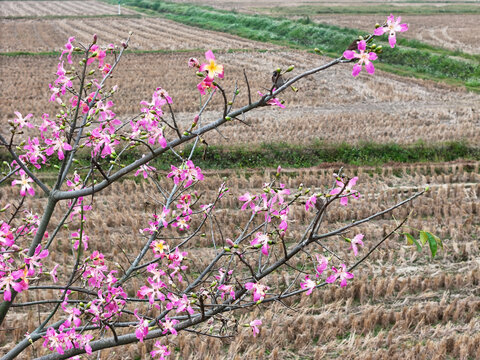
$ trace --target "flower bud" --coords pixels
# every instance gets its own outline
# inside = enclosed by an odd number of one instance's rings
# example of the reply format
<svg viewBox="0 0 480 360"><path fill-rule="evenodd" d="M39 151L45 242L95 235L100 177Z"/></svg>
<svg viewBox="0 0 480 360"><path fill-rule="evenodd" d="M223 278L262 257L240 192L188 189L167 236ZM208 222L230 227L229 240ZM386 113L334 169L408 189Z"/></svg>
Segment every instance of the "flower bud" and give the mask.
<svg viewBox="0 0 480 360"><path fill-rule="evenodd" d="M97 40L97 34L95 34L94 33L93 38L92 44L96 44Z"/></svg>
<svg viewBox="0 0 480 360"><path fill-rule="evenodd" d="M200 63L199 63L198 59L197 59L193 57L191 57L188 61L188 67L193 67L191 68L195 67L198 68L200 67Z"/></svg>
<svg viewBox="0 0 480 360"><path fill-rule="evenodd" d="M231 119L231 117L230 116L226 116L225 119L225 120L230 121Z"/></svg>
<svg viewBox="0 0 480 360"><path fill-rule="evenodd" d="M294 69L294 65L290 65L286 70L285 72L290 72Z"/></svg>
<svg viewBox="0 0 480 360"><path fill-rule="evenodd" d="M381 25L378 23L375 24L375 29L379 28Z"/></svg>
<svg viewBox="0 0 480 360"><path fill-rule="evenodd" d="M231 252L231 249L228 247L224 247L224 251L229 252Z"/></svg>

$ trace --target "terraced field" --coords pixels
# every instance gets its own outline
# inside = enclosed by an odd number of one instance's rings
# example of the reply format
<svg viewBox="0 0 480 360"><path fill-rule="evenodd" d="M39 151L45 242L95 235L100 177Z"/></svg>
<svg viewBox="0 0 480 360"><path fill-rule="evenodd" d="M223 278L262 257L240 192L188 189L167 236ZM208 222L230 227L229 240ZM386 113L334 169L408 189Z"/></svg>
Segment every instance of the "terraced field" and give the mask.
<svg viewBox="0 0 480 360"><path fill-rule="evenodd" d="M137 50L180 51L205 48L212 49L262 49L279 47L243 39L239 37L203 30L193 27L183 25L166 19L142 17L133 15L129 17L114 17L71 19L44 19L40 18L32 19L0 20L0 25L4 31L0 45L0 52L43 52L60 51L68 38L73 36L79 41L83 43L90 41L93 34L98 34L100 41L105 44L110 43L118 44L120 40L125 39L131 30L133 35L129 44L131 50Z"/></svg>
<svg viewBox="0 0 480 360"><path fill-rule="evenodd" d="M172 347L182 348L174 354L184 359L230 359L243 358L306 359L328 357L386 359L475 358L479 347L480 271L478 240L480 236L480 162L474 162L386 166L382 168L346 167L345 172L359 175L358 189L363 195L348 207L334 206L327 215L327 221L320 231L330 230L387 207L430 184L431 191L410 205L392 213L397 220L412 212L409 226L433 231L443 239L445 248L431 261L427 249L419 253L400 236L392 237L362 266L355 271L355 280L345 289L332 286L316 290L312 295L286 299L285 305L260 306L250 313L243 313L239 323L261 316L264 323L259 341L254 341L248 329L241 329L236 339L226 340L183 334L169 340ZM90 237L90 246L105 253L107 262L133 254L144 242L137 229L146 226L154 205L154 195L147 186L125 181L110 188L100 202L95 201L90 224L86 230ZM274 170L235 173L209 173L198 189L208 203L214 196L222 177L226 176L230 192L217 206L217 220L221 223L224 236L235 236L238 225L247 222L249 215L239 210L238 194L259 192ZM285 170L282 180L288 188L296 188L299 184L320 189L331 182L331 175L336 168ZM396 225L391 216L385 216L355 230L365 233L365 245L360 254L364 253ZM207 238L198 235L188 248L197 266L201 267L215 252ZM69 241L59 241L52 251L51 261L63 263L58 274L69 274ZM15 328L13 335L20 335L34 326L36 317L31 315L25 323L25 314L20 310L8 320L8 328ZM144 344L127 346L120 356L108 351L102 351L102 358L132 359L151 349L151 342ZM299 236L302 225L308 218L301 204L293 208L293 227L288 239ZM34 290L20 294L18 303L56 297L54 291ZM350 261L352 256L342 241L330 241L328 247L340 257ZM288 274L274 277L271 281L277 285L291 281ZM135 202L123 202L123 194L133 192L137 194ZM8 200L12 195L13 189L2 187L0 195ZM8 340L11 334L0 332L0 343ZM293 261L291 266L301 266L301 262ZM37 356L43 353L39 343ZM42 209L37 199L36 211ZM109 241L101 240L109 233ZM435 350L435 357L427 356ZM40 305L38 311L45 309Z"/></svg>
<svg viewBox="0 0 480 360"><path fill-rule="evenodd" d="M1 1L0 6L0 18L34 17L77 16L87 16L110 15L114 15L118 14L118 7L94 0L72 1L68 0L66 1ZM122 13L125 14L132 13L125 9Z"/></svg>
<svg viewBox="0 0 480 360"><path fill-rule="evenodd" d="M209 134L207 140L213 144L236 144L284 141L299 144L307 144L316 139L331 143L371 141L382 143L391 142L410 144L421 140L434 142L464 140L472 144L480 144L479 120L477 104L480 100L480 95L433 82L401 77L379 71L373 77L363 73L357 78L351 77L351 65L341 65L298 82L298 93L290 91L281 96L286 102L286 109L261 109L245 118L254 126L248 127L236 122L228 125L218 133ZM116 102L115 112L122 118L136 114L139 110L139 101L151 98L151 92L158 86L164 87L174 99L173 107L182 126L187 127L199 107L196 86L198 80L193 71L187 67L187 60L191 55L203 59L202 51L162 54L128 54L119 66L117 74L112 80L111 85L118 84L120 89ZM38 118L44 112L54 112L54 108L48 105L48 85L56 68L56 57L40 57L22 56L14 58L1 56L0 119L5 122L17 110L23 113L33 112ZM243 69L247 71L253 98L259 97L257 91L263 92L270 86L272 69L293 64L297 66L292 75L324 63L327 59L306 52L287 50L275 50L264 52L250 51L229 52L216 51L217 60L225 66L225 78L221 83L231 98L236 80L241 92L237 99L237 106L245 105L248 101ZM205 113L204 121L208 122L217 118L221 110L221 96L216 96L210 111ZM211 47L223 46L221 39Z"/></svg>

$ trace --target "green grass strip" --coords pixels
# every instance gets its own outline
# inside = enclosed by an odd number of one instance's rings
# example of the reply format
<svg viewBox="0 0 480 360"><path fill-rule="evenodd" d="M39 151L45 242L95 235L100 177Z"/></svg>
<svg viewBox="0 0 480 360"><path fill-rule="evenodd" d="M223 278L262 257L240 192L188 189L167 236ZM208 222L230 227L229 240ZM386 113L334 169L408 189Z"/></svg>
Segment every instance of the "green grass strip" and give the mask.
<svg viewBox="0 0 480 360"><path fill-rule="evenodd" d="M342 143L338 144L325 143L319 141L306 145L297 145L286 143L265 143L254 145L218 146L201 146L195 149L192 161L203 169L240 169L274 167L278 165L288 168L302 168L318 166L327 163L337 163L361 166L379 166L390 163L400 163L443 162L454 161L459 159L480 161L480 149L461 141L432 144L421 142L409 145L402 145L391 143L383 144L366 142L357 144ZM167 152L149 163L160 170L169 170L171 164L178 164L178 157L171 152ZM89 151L83 151L77 154L78 165L89 169ZM130 151L127 157L123 156L121 163L126 164L131 162L140 156L139 151ZM192 148L192 144L187 144L181 149L176 149L177 153L182 149L184 154L189 154ZM10 161L8 154L3 149L0 153L0 161ZM40 172L50 172L55 171L51 166L50 168L43 168ZM58 160L52 157L52 165L59 165ZM108 166L109 159L104 159Z"/></svg>
<svg viewBox="0 0 480 360"><path fill-rule="evenodd" d="M158 15L182 23L206 29L229 33L253 40L278 44L301 49L319 48L329 55L334 56L340 55L345 49L359 34L358 30L323 24L316 24L308 19L292 20L275 18L263 15L250 15L224 11L202 6L182 4L151 0L127 0L126 5L151 15ZM401 72L407 75L437 80L442 80L457 85L463 85L475 90L480 90L480 57L476 55L469 55L459 51L453 51L428 45L415 40L402 39L399 35L398 47L391 49L386 42L387 36L377 38L376 43L384 45L385 51L376 62L379 68L391 71L393 67L396 72ZM389 64L384 69L383 64Z"/></svg>
<svg viewBox="0 0 480 360"><path fill-rule="evenodd" d="M440 144L428 144L421 142L411 145L367 143L351 144L344 143L338 144L327 144L319 142L307 145L294 145L287 143L266 143L255 146L210 146L206 149L202 148L196 149L193 159L196 165L206 169L255 168L270 167L280 165L291 168L300 168L317 166L323 163L341 163L346 164L376 166L388 163L444 162L461 159L480 160L480 148L470 146L463 142L451 142ZM164 169L164 165L167 159L163 158L156 161L158 167ZM183 152L188 153L191 147L187 146ZM175 157L169 154L170 160L174 163Z"/></svg>

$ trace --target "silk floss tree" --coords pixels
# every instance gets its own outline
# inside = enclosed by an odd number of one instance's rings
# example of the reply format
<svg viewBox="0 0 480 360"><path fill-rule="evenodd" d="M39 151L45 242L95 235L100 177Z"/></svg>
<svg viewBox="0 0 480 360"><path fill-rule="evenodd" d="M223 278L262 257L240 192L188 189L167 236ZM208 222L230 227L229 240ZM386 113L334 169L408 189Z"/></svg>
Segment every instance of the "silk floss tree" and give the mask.
<svg viewBox="0 0 480 360"><path fill-rule="evenodd" d="M307 296L327 285L344 287L354 280L357 269L387 238L400 231L407 219L402 220L384 237L375 241L366 234L355 232L356 227L391 212L424 194L427 188L386 209L324 233L318 231L328 218L327 211L336 202L345 207L353 207L360 194L355 185L362 179L339 172L319 192L301 187L289 190L283 183L281 166L260 193L236 194L238 207L248 215L248 222L235 224L237 231L226 234L217 230L216 209L229 192L228 183L221 183L214 198L202 199L195 190L205 176L201 168L195 164L194 150L203 140L204 134L235 122L242 126L245 115L258 108L271 106L286 107L280 96L297 82L334 66L354 62L353 76L357 76L364 66L371 75L382 48L372 43L374 38L388 31L390 46L395 47L395 33L407 30L407 26L391 15L382 26L357 41L357 49L347 51L338 58L273 85L266 93L252 93L247 75L244 88L235 87L233 94L227 94L222 85L227 67L209 49L203 62L191 57L184 62L200 80L196 89L202 97L201 105L189 126L182 128L176 120L174 109L175 101L168 93L168 83L154 89L151 98L140 101L137 116L126 118L116 115L114 100L118 87L109 83L128 46L129 38L119 46L98 46L96 34L88 46L77 43L73 37L69 38L59 60L56 77L50 85L50 101L59 107L58 114L16 114L9 123L9 132L0 134L0 143L9 155L1 183L14 187L19 197L1 205L0 232L0 289L3 301L0 306L0 322L26 309L41 305L43 310L33 330L18 339L3 359L14 359L33 347L42 359L79 359L104 349L140 342L150 342L152 359L167 359L172 353L177 333L187 331L221 337L232 337L244 327L255 337L261 332L262 318L238 324L238 311L265 305L303 294ZM105 190L127 176L134 176L153 185L160 211L145 219L140 231L143 240L132 261L124 267L117 266L121 260L96 248L101 240L89 234L90 216ZM69 265L61 269L50 257L53 245L65 240L72 242ZM190 255L202 233L211 233L212 251L206 260ZM325 245L330 238L342 238L352 252L352 261L341 259ZM149 162L172 152L178 161L165 173L160 172ZM428 242L432 250L440 240L431 233L422 232L420 241L405 233L409 242L419 247ZM209 120L204 115L215 97L220 97L222 103L217 120ZM294 272L284 289L271 280L273 273ZM26 206L28 197L38 197L43 210L36 214ZM292 214L299 211L307 212L307 224L292 223ZM39 171L47 168L56 175L52 184L42 181ZM40 292L42 300L26 301L20 296L28 292ZM301 270L287 263L300 257L305 265ZM294 72L294 65L284 70L276 69L277 77ZM248 102L239 105L237 94L246 91ZM176 149L189 142L194 145L184 154ZM55 210L63 214L58 223L51 220ZM74 69L73 59L79 58L80 69ZM292 228L300 229L301 236L293 235ZM353 231L352 239L344 235Z"/></svg>

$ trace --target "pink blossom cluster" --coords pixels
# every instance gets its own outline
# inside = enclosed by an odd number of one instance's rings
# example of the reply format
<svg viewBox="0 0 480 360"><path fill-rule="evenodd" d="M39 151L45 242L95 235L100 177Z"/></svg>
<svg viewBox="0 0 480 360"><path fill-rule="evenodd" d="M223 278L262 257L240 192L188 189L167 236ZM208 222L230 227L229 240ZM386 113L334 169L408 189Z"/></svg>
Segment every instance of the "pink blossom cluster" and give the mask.
<svg viewBox="0 0 480 360"><path fill-rule="evenodd" d="M235 285L231 284L227 284L231 281L231 277L233 273L233 270L226 271L222 268L219 269L219 274L214 276L219 284L222 284L218 286L218 290L220 291L220 296L222 300L225 298L225 294L229 294L232 299L234 300L236 299L235 290Z"/></svg>
<svg viewBox="0 0 480 360"><path fill-rule="evenodd" d="M164 128L161 126L163 113L162 107L167 104L171 104L173 103L172 99L166 91L159 86L153 93L151 102L143 101L140 102L142 115L139 120L130 120L131 130L130 138L133 139L141 136L146 137L149 144L154 146L157 142L163 149L167 146L167 142L164 136Z"/></svg>
<svg viewBox="0 0 480 360"><path fill-rule="evenodd" d="M207 62L200 65L200 62L195 58L190 58L188 62L188 66L193 68L197 68L201 72L207 73L205 77L197 86L197 88L202 95L206 94L207 90L217 88L214 84L214 78L217 76L222 79L224 78L224 69L223 65L217 64L215 57L212 51L208 50L205 55Z"/></svg>
<svg viewBox="0 0 480 360"><path fill-rule="evenodd" d="M38 216L26 211L25 216L22 221L23 225L16 229L8 223L4 221L0 221L0 252L2 255L0 258L0 289L3 293L3 299L10 302L12 295L12 289L19 293L28 289L29 285L29 280L37 277L43 273L43 265L41 260L47 257L49 253L47 249L42 249L41 243L36 247L32 256L28 256L28 249L22 249L16 244L17 240L24 236L31 236L36 233L38 226Z"/></svg>
<svg viewBox="0 0 480 360"><path fill-rule="evenodd" d="M184 187L185 188L189 187L195 181L202 181L204 178L202 171L199 167L196 167L192 161L188 160L178 168L172 165L171 166L171 172L167 175L168 179L173 177L174 184L178 185L185 180Z"/></svg>
<svg viewBox="0 0 480 360"><path fill-rule="evenodd" d="M354 177L349 180L345 184L345 181L341 178L337 177L336 181L337 187L330 191L330 195L336 195L340 194L340 204L346 206L348 205L348 198L352 197L357 200L360 196L358 191L353 189L353 186L355 186L357 181L358 181L358 177Z"/></svg>
<svg viewBox="0 0 480 360"><path fill-rule="evenodd" d="M263 301L266 295L266 291L271 288L259 282L247 282L245 285L245 289L252 291L253 299L253 301L258 302L259 302Z"/></svg>
<svg viewBox="0 0 480 360"><path fill-rule="evenodd" d="M87 354L91 354L91 348L89 343L92 339L92 335L84 334L81 329L82 323L90 323L98 325L102 327L108 322L114 322L116 317L120 316L126 304L127 296L122 287L116 284L115 270L109 270L105 263L103 254L95 250L89 257L85 258L79 269L86 284L96 292L96 297L86 304L81 303L73 305L69 303L69 297L71 291L67 290L61 303L61 307L65 315L65 320L57 330L52 327L48 329L44 339L44 347L62 354L67 350L74 348L81 348L86 350Z"/></svg>
<svg viewBox="0 0 480 360"><path fill-rule="evenodd" d="M285 197L290 194L290 190L285 188L284 184L281 183L277 186L272 186L269 184L264 184L263 194L253 195L248 192L238 198L240 201L244 202L241 208L243 210L250 208L253 213L263 212L265 216L265 220L269 223L274 219L279 219L278 228L284 235L288 227L288 215L290 210L289 206L285 201ZM254 240L253 246L261 242L265 242L265 237ZM262 251L268 250L268 247L262 247Z"/></svg>
<svg viewBox="0 0 480 360"><path fill-rule="evenodd" d="M186 309L189 313L193 311L186 297L177 298L175 294L168 292L165 294L163 289L167 289L169 284L176 280L181 284L183 280L181 272L185 271L188 267L182 264L188 252L183 252L176 248L174 252L170 252L167 256L165 249L168 248L163 240L154 242L152 249L155 256L161 260L165 259L167 263L165 264L167 268L174 271L168 272L163 270L159 267L162 263L155 263L151 264L146 268L150 275L147 279L148 285L144 285L138 290L137 295L140 299L148 298L150 304L160 309L161 307L156 301L164 302L167 298L171 301L165 305L170 308L180 308L182 312ZM159 246L161 250L160 256L158 250Z"/></svg>
<svg viewBox="0 0 480 360"><path fill-rule="evenodd" d="M353 67L352 75L355 77L362 71L362 65L364 65L368 73L373 74L375 70L372 61L377 60L378 56L374 51L367 51L367 43L364 39L357 43L358 53L353 50L347 50L343 53L343 57L350 60L355 59L360 60ZM396 43L396 32L404 32L408 30L408 23L400 24L401 20L401 16L396 19L392 13L383 26L376 28L373 35L380 36L387 32L389 33L388 40L391 48L394 48Z"/></svg>

